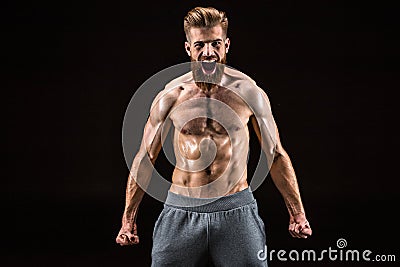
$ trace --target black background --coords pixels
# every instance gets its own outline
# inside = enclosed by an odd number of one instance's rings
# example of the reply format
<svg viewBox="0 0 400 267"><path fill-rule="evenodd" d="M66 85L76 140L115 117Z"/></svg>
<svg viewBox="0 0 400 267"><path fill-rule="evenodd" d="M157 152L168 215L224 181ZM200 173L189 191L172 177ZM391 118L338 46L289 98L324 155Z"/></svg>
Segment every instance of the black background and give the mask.
<svg viewBox="0 0 400 267"><path fill-rule="evenodd" d="M149 266L153 224L162 208L162 203L146 195L140 207L138 221L140 244L133 247L119 247L114 240L120 227L128 169L122 152L121 133L125 110L136 89L150 76L169 66L189 61L184 50L183 18L188 10L196 6L213 6L227 12L231 42L228 64L251 76L268 94L284 147L291 157L299 182L303 201L314 232L309 240L292 239L287 231L288 215L282 199L269 177L254 193L259 202L260 214L266 224L268 249L312 249L320 251L329 247L336 248L336 239L345 238L349 249L370 250L375 254L395 254L399 261L398 240L398 139L394 129L398 122L398 105L396 97L399 54L396 42L396 11L388 4L342 1L167 1L160 3L145 1L141 3L112 1L106 2L43 1L2 3L3 46L3 72L2 87L4 108L3 130L6 134L5 149L7 155L2 174L1 195L7 199L3 208L1 241L2 265L11 266L113 266L119 264L135 266ZM161 154L156 167L166 173L172 171ZM355 263L331 262L327 259L318 265L340 266L355 266ZM269 266L301 266L295 262L280 262L275 259ZM252 151L259 151L257 142L251 138ZM375 262L362 262L358 266L375 266ZM251 156L250 172L258 158ZM319 264L308 262L303 266L313 266ZM388 262L376 266L392 266Z"/></svg>

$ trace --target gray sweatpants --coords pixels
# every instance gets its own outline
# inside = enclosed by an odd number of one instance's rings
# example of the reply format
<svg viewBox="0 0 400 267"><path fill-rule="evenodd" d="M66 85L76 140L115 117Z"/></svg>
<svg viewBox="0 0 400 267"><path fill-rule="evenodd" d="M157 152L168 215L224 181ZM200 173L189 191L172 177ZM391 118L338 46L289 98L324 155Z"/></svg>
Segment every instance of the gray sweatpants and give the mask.
<svg viewBox="0 0 400 267"><path fill-rule="evenodd" d="M152 267L167 266L183 266L187 267L194 266L267 266L267 262L259 259L257 254L261 250L266 254L265 247L266 236L264 224L258 213L257 203L250 189L248 188L239 192L219 198L212 202L207 199L192 198L176 194L169 191L164 207L155 224L153 235L152 262ZM203 205L198 205L206 199L207 203ZM193 206L195 202L198 206Z"/></svg>

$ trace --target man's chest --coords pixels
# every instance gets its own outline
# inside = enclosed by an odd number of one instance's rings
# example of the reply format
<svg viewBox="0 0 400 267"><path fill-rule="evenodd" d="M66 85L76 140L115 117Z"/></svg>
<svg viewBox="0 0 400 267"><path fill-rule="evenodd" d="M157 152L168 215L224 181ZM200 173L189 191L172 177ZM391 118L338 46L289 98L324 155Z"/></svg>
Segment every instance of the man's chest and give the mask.
<svg viewBox="0 0 400 267"><path fill-rule="evenodd" d="M236 131L246 126L252 113L250 109L243 99L234 92L226 88L222 88L209 92L204 92L198 89L186 88L182 90L180 96L171 111L170 117L175 127L185 134L203 134L204 132L211 131L220 134L225 134L230 130Z"/></svg>

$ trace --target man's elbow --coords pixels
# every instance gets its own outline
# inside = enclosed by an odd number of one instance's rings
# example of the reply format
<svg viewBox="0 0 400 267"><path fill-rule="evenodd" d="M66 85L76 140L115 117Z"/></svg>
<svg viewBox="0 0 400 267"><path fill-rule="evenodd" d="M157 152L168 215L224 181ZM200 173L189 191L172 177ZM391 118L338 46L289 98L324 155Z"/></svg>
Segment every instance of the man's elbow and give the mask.
<svg viewBox="0 0 400 267"><path fill-rule="evenodd" d="M137 169L142 167L145 166L154 165L155 161L156 161L157 155L151 152L143 146L142 146L139 151L135 156L134 158L132 167Z"/></svg>
<svg viewBox="0 0 400 267"><path fill-rule="evenodd" d="M160 151L156 151L148 150L146 152L146 156L152 164L153 165L154 165L157 159L159 152Z"/></svg>
<svg viewBox="0 0 400 267"><path fill-rule="evenodd" d="M286 152L282 146L283 145L277 145L274 151L274 160L273 160L274 162L287 156L288 156Z"/></svg>
<svg viewBox="0 0 400 267"><path fill-rule="evenodd" d="M157 159L157 155L152 154L148 153L148 157L150 161L152 164L153 165L154 165Z"/></svg>

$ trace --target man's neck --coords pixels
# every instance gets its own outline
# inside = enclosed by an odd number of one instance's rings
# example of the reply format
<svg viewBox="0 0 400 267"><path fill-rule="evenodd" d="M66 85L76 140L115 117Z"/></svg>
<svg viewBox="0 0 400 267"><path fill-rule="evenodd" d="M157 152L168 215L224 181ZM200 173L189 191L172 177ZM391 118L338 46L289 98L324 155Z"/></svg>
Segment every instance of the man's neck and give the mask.
<svg viewBox="0 0 400 267"><path fill-rule="evenodd" d="M202 83L197 82L196 84L199 89L206 94L209 94L216 91L218 89L218 85L210 83L206 83L200 82Z"/></svg>

